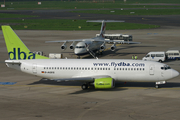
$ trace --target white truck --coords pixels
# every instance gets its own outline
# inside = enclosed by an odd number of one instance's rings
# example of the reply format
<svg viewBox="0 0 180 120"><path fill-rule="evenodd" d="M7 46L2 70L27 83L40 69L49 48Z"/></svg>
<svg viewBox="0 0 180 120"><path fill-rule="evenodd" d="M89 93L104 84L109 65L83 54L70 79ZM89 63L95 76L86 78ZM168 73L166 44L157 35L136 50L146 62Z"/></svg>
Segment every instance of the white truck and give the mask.
<svg viewBox="0 0 180 120"><path fill-rule="evenodd" d="M167 58L167 59L172 60L180 60L180 55L179 50L169 50L166 52Z"/></svg>
<svg viewBox="0 0 180 120"><path fill-rule="evenodd" d="M161 62L165 61L166 57L165 52L149 52L146 56L141 59L143 60L152 61L156 61Z"/></svg>
<svg viewBox="0 0 180 120"><path fill-rule="evenodd" d="M118 34L104 34L105 39L108 40L120 40L129 41L133 41L132 35ZM100 34L96 34L96 37L100 36L98 35Z"/></svg>

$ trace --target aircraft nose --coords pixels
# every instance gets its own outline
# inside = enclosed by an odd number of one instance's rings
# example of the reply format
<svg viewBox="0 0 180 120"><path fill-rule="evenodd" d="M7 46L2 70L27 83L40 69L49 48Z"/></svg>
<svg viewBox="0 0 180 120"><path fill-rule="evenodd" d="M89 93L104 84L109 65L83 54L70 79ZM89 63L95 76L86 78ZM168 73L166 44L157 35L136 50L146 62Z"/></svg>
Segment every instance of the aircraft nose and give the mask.
<svg viewBox="0 0 180 120"><path fill-rule="evenodd" d="M82 49L74 49L74 53L77 55L81 55L83 53Z"/></svg>
<svg viewBox="0 0 180 120"><path fill-rule="evenodd" d="M172 70L172 76L173 78L179 76L179 72L175 70Z"/></svg>
<svg viewBox="0 0 180 120"><path fill-rule="evenodd" d="M75 48L74 51L75 54L78 54L78 49Z"/></svg>

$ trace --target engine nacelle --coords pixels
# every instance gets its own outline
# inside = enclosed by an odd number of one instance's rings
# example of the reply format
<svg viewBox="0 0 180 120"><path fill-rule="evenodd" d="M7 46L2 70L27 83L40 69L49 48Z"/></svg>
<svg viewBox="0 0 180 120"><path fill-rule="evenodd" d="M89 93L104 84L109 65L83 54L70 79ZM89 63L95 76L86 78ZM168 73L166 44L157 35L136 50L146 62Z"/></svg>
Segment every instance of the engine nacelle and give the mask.
<svg viewBox="0 0 180 120"><path fill-rule="evenodd" d="M67 46L65 42L61 47L62 50L66 50Z"/></svg>
<svg viewBox="0 0 180 120"><path fill-rule="evenodd" d="M115 82L113 78L98 78L100 79L95 79L94 84L95 89L108 89L116 87L115 86Z"/></svg>
<svg viewBox="0 0 180 120"><path fill-rule="evenodd" d="M116 45L114 43L111 47L111 50L114 51L115 51L116 47Z"/></svg>
<svg viewBox="0 0 180 120"><path fill-rule="evenodd" d="M105 44L103 44L100 46L100 50L104 51L106 48Z"/></svg>
<svg viewBox="0 0 180 120"><path fill-rule="evenodd" d="M69 50L74 50L75 46L75 45L76 44L72 43L69 48L71 49Z"/></svg>

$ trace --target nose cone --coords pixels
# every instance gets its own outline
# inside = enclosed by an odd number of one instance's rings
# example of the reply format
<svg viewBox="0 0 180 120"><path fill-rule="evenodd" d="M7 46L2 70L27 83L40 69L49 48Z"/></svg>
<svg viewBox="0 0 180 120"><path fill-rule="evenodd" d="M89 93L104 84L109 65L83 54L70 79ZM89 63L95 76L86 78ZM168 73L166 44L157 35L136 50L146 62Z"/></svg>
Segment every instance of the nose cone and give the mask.
<svg viewBox="0 0 180 120"><path fill-rule="evenodd" d="M179 72L175 70L172 69L172 76L173 78L179 76Z"/></svg>
<svg viewBox="0 0 180 120"><path fill-rule="evenodd" d="M86 51L82 48L75 48L74 51L75 54L78 55L84 55Z"/></svg>
<svg viewBox="0 0 180 120"><path fill-rule="evenodd" d="M74 52L77 56L80 51L79 50L79 49L75 48L74 51Z"/></svg>

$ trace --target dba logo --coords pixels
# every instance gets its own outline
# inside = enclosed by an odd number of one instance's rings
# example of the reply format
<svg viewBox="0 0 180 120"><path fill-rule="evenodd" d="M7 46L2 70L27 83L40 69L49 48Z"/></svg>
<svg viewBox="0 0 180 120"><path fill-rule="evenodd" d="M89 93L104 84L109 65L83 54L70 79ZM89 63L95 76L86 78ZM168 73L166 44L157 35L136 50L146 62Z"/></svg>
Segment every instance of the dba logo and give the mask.
<svg viewBox="0 0 180 120"><path fill-rule="evenodd" d="M35 59L35 54L31 52L27 53L24 52L19 49L21 48L17 48L17 52L15 47L14 49L13 47L13 51L8 53L11 60L15 59L13 60L20 59L18 60L25 59ZM17 57L19 58L16 58Z"/></svg>

